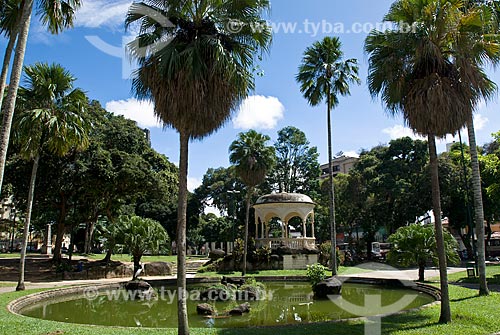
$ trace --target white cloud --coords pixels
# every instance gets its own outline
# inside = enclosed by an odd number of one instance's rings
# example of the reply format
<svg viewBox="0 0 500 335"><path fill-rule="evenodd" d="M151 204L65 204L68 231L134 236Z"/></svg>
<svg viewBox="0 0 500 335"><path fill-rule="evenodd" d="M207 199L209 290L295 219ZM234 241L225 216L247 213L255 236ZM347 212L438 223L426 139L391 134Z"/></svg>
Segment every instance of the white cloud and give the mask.
<svg viewBox="0 0 500 335"><path fill-rule="evenodd" d="M76 14L75 27L97 28L105 26L109 28L115 29L123 27L126 14L132 2L131 0L116 0L112 1L106 0L86 0Z"/></svg>
<svg viewBox="0 0 500 335"><path fill-rule="evenodd" d="M403 125L395 125L395 126L388 128L383 129L382 132L389 135L391 139L397 139L403 137L407 137L407 136L413 139L424 139L423 137L416 134L410 128L402 126Z"/></svg>
<svg viewBox="0 0 500 335"><path fill-rule="evenodd" d="M191 192L192 192L198 187L202 184L202 180L199 178L193 177L189 177L188 175L187 186L188 190Z"/></svg>
<svg viewBox="0 0 500 335"><path fill-rule="evenodd" d="M490 120L486 117L480 114L476 114L474 117L474 127L476 131L479 130L483 129L485 126L489 121Z"/></svg>
<svg viewBox="0 0 500 335"><path fill-rule="evenodd" d="M271 129L275 128L279 120L283 118L285 109L284 105L275 97L269 97L257 95L258 96L251 96L245 99L240 106L237 116L233 120L233 126L237 129Z"/></svg>
<svg viewBox="0 0 500 335"><path fill-rule="evenodd" d="M161 123L157 119L154 113L154 107L151 103L147 102L140 101L134 98L129 98L131 99L123 100L111 101L106 104L105 108L110 112L116 115L122 115L127 118L136 121L140 127L148 128L161 127Z"/></svg>
<svg viewBox="0 0 500 335"><path fill-rule="evenodd" d="M355 151L348 151L344 152L344 155L348 157L352 157L359 158L359 154Z"/></svg>

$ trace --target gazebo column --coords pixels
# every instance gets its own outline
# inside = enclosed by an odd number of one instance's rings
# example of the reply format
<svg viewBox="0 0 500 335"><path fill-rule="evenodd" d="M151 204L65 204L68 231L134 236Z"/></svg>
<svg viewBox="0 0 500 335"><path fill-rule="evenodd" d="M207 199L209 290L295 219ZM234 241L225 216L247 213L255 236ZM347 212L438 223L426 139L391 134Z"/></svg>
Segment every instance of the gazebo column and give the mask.
<svg viewBox="0 0 500 335"><path fill-rule="evenodd" d="M261 222L261 238L265 238L265 227L263 222Z"/></svg>
<svg viewBox="0 0 500 335"><path fill-rule="evenodd" d="M303 224L303 237L306 238L307 238L306 222L307 218L303 218L302 220Z"/></svg>
<svg viewBox="0 0 500 335"><path fill-rule="evenodd" d="M315 238L315 230L314 219L315 215L314 217L314 212L312 212L312 218L311 222L312 232L312 238Z"/></svg>

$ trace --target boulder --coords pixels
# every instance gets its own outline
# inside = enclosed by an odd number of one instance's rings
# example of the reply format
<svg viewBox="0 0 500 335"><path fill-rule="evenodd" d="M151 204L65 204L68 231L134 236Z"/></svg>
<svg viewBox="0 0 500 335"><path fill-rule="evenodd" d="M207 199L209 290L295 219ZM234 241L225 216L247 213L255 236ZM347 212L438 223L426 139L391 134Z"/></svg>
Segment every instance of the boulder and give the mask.
<svg viewBox="0 0 500 335"><path fill-rule="evenodd" d="M258 296L258 293L256 289L251 287L248 287L243 290L238 290L236 293L236 300L241 300L246 301L257 300Z"/></svg>
<svg viewBox="0 0 500 335"><path fill-rule="evenodd" d="M223 285L232 284L237 286L237 287L241 286L245 284L245 279L243 278L234 278L222 276L221 282Z"/></svg>
<svg viewBox="0 0 500 335"><path fill-rule="evenodd" d="M215 309L212 305L205 303L201 303L203 304L198 304L196 309L198 315L215 315L216 313Z"/></svg>
<svg viewBox="0 0 500 335"><path fill-rule="evenodd" d="M208 258L213 261L219 259L226 257L224 256L226 255L224 250L219 249L215 249L215 250L210 251Z"/></svg>
<svg viewBox="0 0 500 335"><path fill-rule="evenodd" d="M144 266L144 270L143 275L146 276L164 276L171 275L172 271L170 263L166 262L152 262L150 263L145 263Z"/></svg>
<svg viewBox="0 0 500 335"><path fill-rule="evenodd" d="M229 311L228 312L229 315L241 315L245 313L249 313L250 311L250 306L248 303L244 303L234 308Z"/></svg>
<svg viewBox="0 0 500 335"><path fill-rule="evenodd" d="M329 295L330 296L340 295L341 294L342 282L338 279L336 277L332 277L328 279L317 284L313 289L314 293L315 293L314 297L317 299L327 299Z"/></svg>
<svg viewBox="0 0 500 335"><path fill-rule="evenodd" d="M150 300L155 297L156 297L156 293L150 284L144 281L140 280L136 280L128 282L123 287L129 292L129 296L131 300Z"/></svg>

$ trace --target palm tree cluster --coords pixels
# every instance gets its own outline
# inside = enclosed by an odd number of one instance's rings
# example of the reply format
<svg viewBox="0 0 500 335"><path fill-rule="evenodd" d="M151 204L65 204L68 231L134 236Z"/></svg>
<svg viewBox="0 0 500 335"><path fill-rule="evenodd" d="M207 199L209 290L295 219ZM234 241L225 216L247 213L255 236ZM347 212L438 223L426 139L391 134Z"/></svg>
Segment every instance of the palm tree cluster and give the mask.
<svg viewBox="0 0 500 335"><path fill-rule="evenodd" d="M436 221L435 226L441 280L442 300L440 322L447 322L451 320L441 215L440 195L436 143L436 137L443 137L449 134L454 134L467 125L472 129L472 113L481 100L490 98L496 90L496 85L488 78L483 70L485 64L496 64L500 58L499 39L495 33L497 28L496 17L490 7L479 4L472 5L460 0L400 0L393 4L384 20L393 24L395 29L385 31L373 31L366 39L365 50L369 55L369 70L368 81L369 89L373 96L380 96L390 115L401 114L406 122L415 132L428 137L431 166L433 208ZM482 220L477 222L478 240L483 243L482 250L483 254L479 256L479 264L484 266L484 225ZM482 272L481 288L483 293L487 293L485 276ZM402 24L413 27L411 33L400 29ZM470 133L471 145L474 140L473 132ZM476 179L480 172L477 168Z"/></svg>

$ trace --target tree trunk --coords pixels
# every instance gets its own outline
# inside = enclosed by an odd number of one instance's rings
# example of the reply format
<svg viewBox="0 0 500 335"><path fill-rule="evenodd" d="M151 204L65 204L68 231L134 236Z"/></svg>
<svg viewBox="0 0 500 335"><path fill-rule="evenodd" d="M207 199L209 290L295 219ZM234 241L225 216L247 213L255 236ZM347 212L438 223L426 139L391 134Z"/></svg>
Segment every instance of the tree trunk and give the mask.
<svg viewBox="0 0 500 335"><path fill-rule="evenodd" d="M188 154L189 136L181 131L180 134L180 147L179 170L178 214L177 233L177 265L178 309L178 335L189 335L189 330L187 304L186 277L186 248L187 208L187 185L188 163Z"/></svg>
<svg viewBox="0 0 500 335"><path fill-rule="evenodd" d="M108 249L106 253L105 257L102 262L108 263L111 261L111 257L113 253L114 248L116 244L115 237L115 233L113 233L108 239ZM108 202L108 206L106 208L106 215L108 220L108 224L114 224L114 222L113 217L111 213L110 205Z"/></svg>
<svg viewBox="0 0 500 335"><path fill-rule="evenodd" d="M248 234L249 226L249 221L250 205L251 199L253 192L253 187L249 187L246 202L246 206L245 227L244 246L243 255L243 259L242 276L246 276L247 263L248 247L248 238L249 232Z"/></svg>
<svg viewBox="0 0 500 335"><path fill-rule="evenodd" d="M332 141L331 118L331 107L330 88L328 88L327 97L327 117L328 139L328 153L329 175L329 212L330 226L331 248L331 256L332 276L336 276L337 274L336 239L336 229L335 206L335 194L333 177L332 148Z"/></svg>
<svg viewBox="0 0 500 335"><path fill-rule="evenodd" d="M467 125L470 149L472 170L472 183L476 231L477 239L477 258L479 278L479 295L489 295L489 290L487 284L486 275L485 248L484 212L483 205L481 183L481 179L479 165L475 133L472 113L470 113Z"/></svg>
<svg viewBox="0 0 500 335"><path fill-rule="evenodd" d="M15 42L17 38L18 34L17 35L17 30L12 32L11 32L4 56L4 59L2 67L2 71L0 77L0 109L1 109L3 102L7 79L9 67L12 56L12 51L14 50Z"/></svg>
<svg viewBox="0 0 500 335"><path fill-rule="evenodd" d="M18 38L15 51L13 66L10 79L8 92L3 111L3 117L0 138L0 193L3 183L4 173L12 123L19 85L22 73L23 66L32 13L33 4L34 0L26 0L25 6L22 11L22 15L20 21L20 27L18 31Z"/></svg>
<svg viewBox="0 0 500 335"><path fill-rule="evenodd" d="M55 242L53 256L52 260L56 263L60 263L62 256L61 252L62 250L62 243L64 238L65 230L65 220L67 212L66 203L66 197L62 195L61 200L61 208L57 225L56 241Z"/></svg>
<svg viewBox="0 0 500 335"><path fill-rule="evenodd" d="M441 299L441 310L439 322L442 323L447 323L451 322L451 313L449 297L447 270L447 264L441 218L440 188L439 183L438 158L437 154L435 136L429 133L428 140L430 158L432 194L433 210L435 218L435 233L440 277Z"/></svg>
<svg viewBox="0 0 500 335"><path fill-rule="evenodd" d="M39 164L39 156L38 153L34 160L32 170L28 196L27 209L26 219L25 221L23 237L23 242L21 250L20 261L19 281L15 291L25 290L25 286L24 282L25 276L25 264L26 252L28 241L28 237L30 226L33 202L34 198L34 194L36 179L37 172Z"/></svg>
<svg viewBox="0 0 500 335"><path fill-rule="evenodd" d="M419 262L418 277L418 281L420 282L424 282L425 279L424 276L425 269L426 263L424 260L423 262Z"/></svg>
<svg viewBox="0 0 500 335"><path fill-rule="evenodd" d="M133 277L132 280L136 280L138 276L138 270L141 269L140 260L142 255L133 255L133 259L134 267Z"/></svg>

